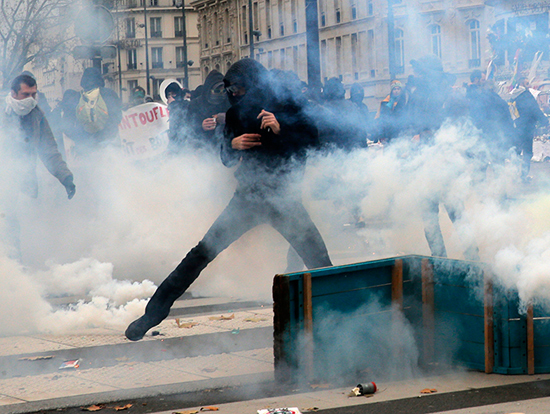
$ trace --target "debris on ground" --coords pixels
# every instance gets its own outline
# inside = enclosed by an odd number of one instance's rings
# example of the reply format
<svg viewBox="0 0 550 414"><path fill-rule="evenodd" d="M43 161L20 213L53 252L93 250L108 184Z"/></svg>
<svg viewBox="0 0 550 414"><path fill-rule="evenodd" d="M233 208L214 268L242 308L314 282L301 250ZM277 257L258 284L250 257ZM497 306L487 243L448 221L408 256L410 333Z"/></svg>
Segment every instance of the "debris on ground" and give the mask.
<svg viewBox="0 0 550 414"><path fill-rule="evenodd" d="M92 405L88 407L82 407L82 410L85 411L94 412L102 410L104 407L105 409L105 405Z"/></svg>
<svg viewBox="0 0 550 414"><path fill-rule="evenodd" d="M308 411L312 412L317 411L320 409L317 407L312 407L304 409L304 411Z"/></svg>
<svg viewBox="0 0 550 414"><path fill-rule="evenodd" d="M50 355L46 356L42 356L24 357L18 359L21 361L33 361L44 360L53 359L54 357L53 355Z"/></svg>
<svg viewBox="0 0 550 414"><path fill-rule="evenodd" d="M436 393L437 391L437 389L433 388L432 389L426 388L420 391L421 394L429 394Z"/></svg>
<svg viewBox="0 0 550 414"><path fill-rule="evenodd" d="M213 316L209 317L209 320L215 321L213 320L223 321L232 320L235 318L235 314L233 314L229 316L220 315L222 316Z"/></svg>
<svg viewBox="0 0 550 414"><path fill-rule="evenodd" d="M202 368L201 371L208 373L212 373L216 371L218 369L215 367L204 367L206 368Z"/></svg>
<svg viewBox="0 0 550 414"><path fill-rule="evenodd" d="M63 369L69 369L73 368L75 369L79 367L80 365L80 359L76 359L78 360L72 360L63 362L59 368L60 370Z"/></svg>
<svg viewBox="0 0 550 414"><path fill-rule="evenodd" d="M256 414L301 414L300 410L296 407L290 407L288 408L278 408L270 409L272 408L258 410Z"/></svg>
<svg viewBox="0 0 550 414"><path fill-rule="evenodd" d="M179 319L181 318L176 318L175 321L178 327L178 328L182 328L189 329L195 326L199 325L199 323L195 322L181 322L183 321Z"/></svg>
<svg viewBox="0 0 550 414"><path fill-rule="evenodd" d="M231 334L239 334L240 332L240 328L235 328L237 329L233 329L231 332Z"/></svg>
<svg viewBox="0 0 550 414"><path fill-rule="evenodd" d="M190 410L188 411L182 411L172 412L172 414L198 414L199 412L199 410Z"/></svg>
<svg viewBox="0 0 550 414"><path fill-rule="evenodd" d="M266 321L268 320L267 318L257 317L250 317L245 319L244 318L244 322L253 322L253 323Z"/></svg>
<svg viewBox="0 0 550 414"><path fill-rule="evenodd" d="M132 407L133 404L129 404L131 403L127 404L123 406L117 406L113 408L117 411L127 410Z"/></svg>
<svg viewBox="0 0 550 414"><path fill-rule="evenodd" d="M329 383L318 383L314 384L310 384L310 387L313 389L327 389L331 386L330 385Z"/></svg>
<svg viewBox="0 0 550 414"><path fill-rule="evenodd" d="M203 407L199 410L202 411L219 411L219 408L214 406L210 406L208 407Z"/></svg>

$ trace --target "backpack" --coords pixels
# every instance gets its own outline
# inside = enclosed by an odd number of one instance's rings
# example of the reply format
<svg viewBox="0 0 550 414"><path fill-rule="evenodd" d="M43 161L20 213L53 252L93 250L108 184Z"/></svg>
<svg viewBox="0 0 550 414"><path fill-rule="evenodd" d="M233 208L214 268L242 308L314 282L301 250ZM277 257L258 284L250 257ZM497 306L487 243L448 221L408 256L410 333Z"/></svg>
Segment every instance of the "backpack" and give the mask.
<svg viewBox="0 0 550 414"><path fill-rule="evenodd" d="M100 92L98 92L98 97L92 101L89 97L89 93L81 92L80 99L76 108L76 117L78 121L83 127L85 131L92 134L103 130L108 122L109 116L107 105Z"/></svg>

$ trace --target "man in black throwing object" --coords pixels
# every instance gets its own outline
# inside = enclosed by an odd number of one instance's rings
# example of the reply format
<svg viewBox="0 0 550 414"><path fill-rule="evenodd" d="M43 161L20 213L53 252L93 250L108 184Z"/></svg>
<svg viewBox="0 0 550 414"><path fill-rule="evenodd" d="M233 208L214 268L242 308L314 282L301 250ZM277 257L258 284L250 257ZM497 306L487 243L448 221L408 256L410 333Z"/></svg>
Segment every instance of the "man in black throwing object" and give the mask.
<svg viewBox="0 0 550 414"><path fill-rule="evenodd" d="M157 325L168 316L171 306L197 278L202 270L222 251L248 231L261 224L268 223L285 237L300 256L308 268L324 267L332 265L323 239L303 205L300 194L293 178L303 172L307 149L315 145L318 139L316 128L303 112L303 105L299 97L276 96L267 81L268 71L254 59L242 59L231 66L223 80L232 105L227 114L221 153L222 161L228 167L241 163L235 173L238 183L234 196L197 246L192 249L178 266L160 285L148 303L144 315L130 324L125 333L127 338L134 341L140 340L149 329Z"/></svg>

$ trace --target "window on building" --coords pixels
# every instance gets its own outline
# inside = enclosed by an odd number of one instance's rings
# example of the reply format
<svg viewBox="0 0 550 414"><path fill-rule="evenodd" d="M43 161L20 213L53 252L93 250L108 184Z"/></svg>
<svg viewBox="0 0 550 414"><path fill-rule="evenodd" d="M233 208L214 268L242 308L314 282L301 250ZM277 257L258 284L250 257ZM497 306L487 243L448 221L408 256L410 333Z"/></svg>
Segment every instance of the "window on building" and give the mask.
<svg viewBox="0 0 550 414"><path fill-rule="evenodd" d="M254 30L259 30L260 28L259 8L258 2L254 2L253 5L253 22Z"/></svg>
<svg viewBox="0 0 550 414"><path fill-rule="evenodd" d="M158 6L158 0L150 0L149 5L152 6Z"/></svg>
<svg viewBox="0 0 550 414"><path fill-rule="evenodd" d="M395 29L395 66L396 73L404 73L405 62L404 45L404 35L403 30L399 29Z"/></svg>
<svg viewBox="0 0 550 414"><path fill-rule="evenodd" d="M152 57L152 68L163 68L163 48L161 47L153 47L152 49L151 47Z"/></svg>
<svg viewBox="0 0 550 414"><path fill-rule="evenodd" d="M351 17L353 20L357 19L357 8L355 4L352 4L351 7Z"/></svg>
<svg viewBox="0 0 550 414"><path fill-rule="evenodd" d="M162 37L162 33L161 18L159 17L151 17L150 20L150 36L153 38L158 38Z"/></svg>
<svg viewBox="0 0 550 414"><path fill-rule="evenodd" d="M299 50L298 46L293 46L293 69L296 74L298 74L299 66L298 68L299 58Z"/></svg>
<svg viewBox="0 0 550 414"><path fill-rule="evenodd" d="M158 100L160 100L159 89L160 91L160 86L164 80L164 79L153 78L153 99Z"/></svg>
<svg viewBox="0 0 550 414"><path fill-rule="evenodd" d="M273 55L272 51L268 51L267 53L268 59L267 63L268 69L271 69L273 66Z"/></svg>
<svg viewBox="0 0 550 414"><path fill-rule="evenodd" d="M183 16L176 16L178 17L174 17L174 23L175 33L175 37L183 37Z"/></svg>
<svg viewBox="0 0 550 414"><path fill-rule="evenodd" d="M297 13L297 8L296 1L298 0L291 0L291 15L292 21L293 33L297 33L298 32Z"/></svg>
<svg viewBox="0 0 550 414"><path fill-rule="evenodd" d="M127 88L130 96L132 96L133 91L138 87L138 81L136 80L128 80L127 83Z"/></svg>
<svg viewBox="0 0 550 414"><path fill-rule="evenodd" d="M218 13L214 13L213 17L212 28L212 44L217 46L220 42L219 41L219 24Z"/></svg>
<svg viewBox="0 0 550 414"><path fill-rule="evenodd" d="M280 27L279 34L280 36L284 36L284 0L278 0L278 9L279 29Z"/></svg>
<svg viewBox="0 0 550 414"><path fill-rule="evenodd" d="M341 37L336 37L335 40L335 44L336 64L336 72L339 77L342 73L342 41Z"/></svg>
<svg viewBox="0 0 550 414"><path fill-rule="evenodd" d="M478 67L481 65L480 40L480 24L478 20L471 20L467 23L469 31L469 67L472 68Z"/></svg>
<svg viewBox="0 0 550 414"><path fill-rule="evenodd" d="M285 49L281 49L280 52L280 69L285 70L286 64L286 53Z"/></svg>
<svg viewBox="0 0 550 414"><path fill-rule="evenodd" d="M358 38L357 34L351 34L351 61L352 71L354 74L354 79L357 80L359 76L357 64L358 60L357 58L358 48Z"/></svg>
<svg viewBox="0 0 550 414"><path fill-rule="evenodd" d="M335 19L336 23L340 23L341 21L341 11L340 9L336 9L335 12Z"/></svg>
<svg viewBox="0 0 550 414"><path fill-rule="evenodd" d="M241 9L241 18L242 26L241 31L243 34L243 40L244 44L248 44L248 25L247 6L243 5Z"/></svg>
<svg viewBox="0 0 550 414"><path fill-rule="evenodd" d="M226 43L230 43L231 41L230 27L230 23L229 10L225 8L224 15L224 20L223 24L224 30L224 38Z"/></svg>
<svg viewBox="0 0 550 414"><path fill-rule="evenodd" d="M135 49L128 49L127 52L127 69L130 70L136 70L137 68L137 50Z"/></svg>
<svg viewBox="0 0 550 414"><path fill-rule="evenodd" d="M324 78L326 79L328 75L326 71L326 67L327 49L327 44L326 40L322 40L321 43L320 50L321 70L322 73Z"/></svg>
<svg viewBox="0 0 550 414"><path fill-rule="evenodd" d="M429 31L430 29L430 37L431 53L440 58L441 58L441 26L436 24L430 26Z"/></svg>
<svg viewBox="0 0 550 414"><path fill-rule="evenodd" d="M201 30L201 35L203 46L203 48L207 49L209 46L207 32L208 34L207 27L207 17L205 16L204 15L202 19Z"/></svg>
<svg viewBox="0 0 550 414"><path fill-rule="evenodd" d="M131 17L133 18L127 18L126 21L126 38L135 38L136 33L135 32L136 25L135 24L135 18Z"/></svg>
<svg viewBox="0 0 550 414"><path fill-rule="evenodd" d="M367 15L369 16L373 16L374 14L374 8L373 1L371 0L369 0L367 4Z"/></svg>
<svg viewBox="0 0 550 414"><path fill-rule="evenodd" d="M181 68L184 67L184 48L181 46L177 47L176 47L175 53L176 51L176 66L177 68Z"/></svg>
<svg viewBox="0 0 550 414"><path fill-rule="evenodd" d="M375 51L374 44L374 30L370 28L367 32L367 48L366 48L368 56L368 67L370 67L370 75L371 77L375 77L375 66L374 49Z"/></svg>
<svg viewBox="0 0 550 414"><path fill-rule="evenodd" d="M272 28L271 30L272 23L271 6L271 2L270 0L266 0L265 5L266 20L267 34L267 38L270 39L272 38Z"/></svg>
<svg viewBox="0 0 550 414"><path fill-rule="evenodd" d="M321 15L321 25L322 27L326 26L326 16L323 12Z"/></svg>

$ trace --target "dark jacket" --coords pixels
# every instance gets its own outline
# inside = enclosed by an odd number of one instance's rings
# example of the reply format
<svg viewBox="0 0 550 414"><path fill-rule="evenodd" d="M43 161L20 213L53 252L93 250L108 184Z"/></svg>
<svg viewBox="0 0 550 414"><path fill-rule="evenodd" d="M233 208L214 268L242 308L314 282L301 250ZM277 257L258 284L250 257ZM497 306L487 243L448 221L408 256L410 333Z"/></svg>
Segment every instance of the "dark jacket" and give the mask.
<svg viewBox="0 0 550 414"><path fill-rule="evenodd" d="M469 116L476 127L482 131L487 147L494 151L505 152L514 145L514 125L511 118L508 104L494 91L482 88L476 85L469 85L466 93L469 103Z"/></svg>
<svg viewBox="0 0 550 414"><path fill-rule="evenodd" d="M399 136L402 131L406 128L406 115L407 117L406 109L406 95L403 93L398 99L391 101L391 95L389 95L380 103L380 107L377 116L377 125L376 134L378 139L383 139L389 141Z"/></svg>
<svg viewBox="0 0 550 414"><path fill-rule="evenodd" d="M533 139L538 122L542 126L548 126L548 120L538 105L536 100L529 90L525 90L510 100L515 106L519 114L519 118L515 119L515 125L519 142Z"/></svg>
<svg viewBox="0 0 550 414"><path fill-rule="evenodd" d="M227 167L235 166L241 159L241 163L236 171L235 176L239 182L239 189L263 194L279 190L285 191L291 173L302 173L305 165L306 153L308 149L317 145L318 140L317 129L305 112L305 102L292 99L278 101L270 91L261 74L251 73L251 77L259 76L257 87L251 82L244 86L249 87L245 96L227 111L221 154L222 161ZM261 145L245 151L234 150L231 145L232 140L245 133L256 133L261 135ZM281 127L280 133L276 134L266 129L260 129L261 120L256 118L263 109L274 114ZM247 70L263 72L252 65L252 68L247 66ZM234 75L228 71L229 76Z"/></svg>
<svg viewBox="0 0 550 414"><path fill-rule="evenodd" d="M224 113L229 109L230 105L226 95L218 96L219 102L214 102L210 96L211 90L217 85L223 84L223 76L220 72L213 70L207 77L201 90L201 95L190 102L186 117L186 124L188 129L189 139L193 140L200 145L214 146L218 147L218 138L219 126L215 130L207 131L203 130L202 123L205 119L210 118L220 113Z"/></svg>
<svg viewBox="0 0 550 414"><path fill-rule="evenodd" d="M73 177L59 151L47 120L39 107L35 107L28 115L22 117L14 114L9 115L5 113L5 108L0 108L2 116L2 124L7 137L2 144L4 154L8 154L8 162L12 161L9 167L3 166L2 177L6 175L17 183L21 191L30 196L36 198L38 194L38 183L36 171L37 158L39 157L49 172L65 185L68 180L72 181Z"/></svg>

